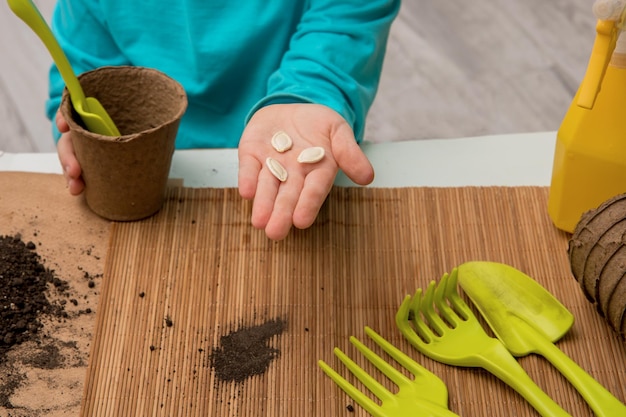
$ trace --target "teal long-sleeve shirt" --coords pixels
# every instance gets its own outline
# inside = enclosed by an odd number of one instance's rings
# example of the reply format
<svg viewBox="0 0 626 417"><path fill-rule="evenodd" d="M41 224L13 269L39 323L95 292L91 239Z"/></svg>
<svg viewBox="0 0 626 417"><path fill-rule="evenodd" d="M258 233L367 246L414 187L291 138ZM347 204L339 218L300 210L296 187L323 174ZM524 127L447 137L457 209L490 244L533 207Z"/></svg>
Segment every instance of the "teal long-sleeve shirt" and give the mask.
<svg viewBox="0 0 626 417"><path fill-rule="evenodd" d="M353 128L357 141L363 138L365 119L377 91L390 26L400 7L400 0L273 0L269 1L195 0L58 0L52 19L52 28L77 74L105 65L133 65L158 69L180 82L187 92L189 104L180 126L176 144L177 148L205 148L236 147L249 116L263 106L280 103L314 103L326 105L341 114ZM49 99L46 104L47 116L53 120L61 99L64 83L54 64L50 70ZM60 134L53 125L53 135L57 141Z"/></svg>

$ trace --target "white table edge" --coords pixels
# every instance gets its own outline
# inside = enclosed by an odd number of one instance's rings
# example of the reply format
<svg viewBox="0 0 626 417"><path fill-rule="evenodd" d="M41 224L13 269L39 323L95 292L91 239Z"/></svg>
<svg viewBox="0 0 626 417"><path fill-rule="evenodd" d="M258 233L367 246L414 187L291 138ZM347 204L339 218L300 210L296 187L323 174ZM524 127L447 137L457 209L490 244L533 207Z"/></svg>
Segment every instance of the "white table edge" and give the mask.
<svg viewBox="0 0 626 417"><path fill-rule="evenodd" d="M362 148L377 172L371 187L404 187L421 186L444 187L477 186L549 186L551 178L556 132L542 132L495 135L445 139L414 140L399 142L378 143L364 142ZM237 187L237 149L199 149L195 150L177 150L174 154L169 177L182 179L187 187ZM61 174L62 170L56 153L4 153L0 152L0 171L13 171ZM341 171L334 183L340 186L354 186L352 182Z"/></svg>

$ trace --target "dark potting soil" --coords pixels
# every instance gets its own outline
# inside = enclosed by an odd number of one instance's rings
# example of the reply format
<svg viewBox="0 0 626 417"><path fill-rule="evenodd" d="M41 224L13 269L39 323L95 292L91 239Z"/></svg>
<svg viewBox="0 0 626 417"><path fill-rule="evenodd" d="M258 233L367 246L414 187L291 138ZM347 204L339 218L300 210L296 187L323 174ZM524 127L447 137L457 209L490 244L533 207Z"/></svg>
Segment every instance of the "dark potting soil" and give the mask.
<svg viewBox="0 0 626 417"><path fill-rule="evenodd" d="M270 346L269 342L271 338L282 333L286 328L286 321L279 319L274 319L257 326L243 327L220 337L220 346L213 348L210 357L211 365L218 379L227 382L241 382L253 376L265 373L273 359L277 358L280 354L279 350Z"/></svg>
<svg viewBox="0 0 626 417"><path fill-rule="evenodd" d="M7 351L13 347L29 340L34 340L43 325L41 320L44 315L53 316L63 316L64 312L63 305L50 303L46 295L52 287L61 294L68 290L68 284L55 276L54 271L45 267L36 251L36 245L32 242L24 242L19 234L15 236L0 236L0 363L4 362Z"/></svg>

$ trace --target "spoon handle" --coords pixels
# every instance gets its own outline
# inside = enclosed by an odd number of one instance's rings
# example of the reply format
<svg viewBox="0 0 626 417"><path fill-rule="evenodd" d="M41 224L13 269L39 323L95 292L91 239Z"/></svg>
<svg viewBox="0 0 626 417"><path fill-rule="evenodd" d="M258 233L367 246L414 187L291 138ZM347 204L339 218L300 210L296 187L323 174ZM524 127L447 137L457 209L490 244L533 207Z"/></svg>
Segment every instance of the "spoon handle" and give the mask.
<svg viewBox="0 0 626 417"><path fill-rule="evenodd" d="M538 333L534 339L536 346L536 352L545 358L568 379L569 382L575 387L598 417L615 417L626 416L626 406L622 403L598 382L586 372L575 362L553 344Z"/></svg>
<svg viewBox="0 0 626 417"><path fill-rule="evenodd" d="M7 0L9 6L16 16L25 22L38 36L47 48L67 86L74 105L81 105L87 112L88 110L84 93L80 84L74 73L70 63L45 20L37 8L31 0Z"/></svg>

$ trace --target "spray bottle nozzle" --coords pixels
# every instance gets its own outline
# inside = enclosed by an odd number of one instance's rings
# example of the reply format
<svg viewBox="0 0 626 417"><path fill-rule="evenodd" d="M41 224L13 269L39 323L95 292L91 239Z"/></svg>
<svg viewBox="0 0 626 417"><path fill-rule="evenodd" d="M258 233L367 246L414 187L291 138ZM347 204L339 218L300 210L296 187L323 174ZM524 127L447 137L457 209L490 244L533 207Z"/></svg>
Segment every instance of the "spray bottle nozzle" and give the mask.
<svg viewBox="0 0 626 417"><path fill-rule="evenodd" d="M596 0L593 6L593 12L597 19L596 32L596 36L589 61L586 73L582 82L577 103L581 107L589 109L593 108L594 103L601 86L602 81L614 50L619 34L623 29L626 16L626 0Z"/></svg>
<svg viewBox="0 0 626 417"><path fill-rule="evenodd" d="M593 13L595 17L599 20L604 20L619 21L626 5L626 0L596 0L592 8Z"/></svg>
<svg viewBox="0 0 626 417"><path fill-rule="evenodd" d="M589 109L593 107L596 97L600 89L602 81L615 46L618 32L615 21L599 20L596 26L596 36L585 76L581 84L577 105Z"/></svg>

